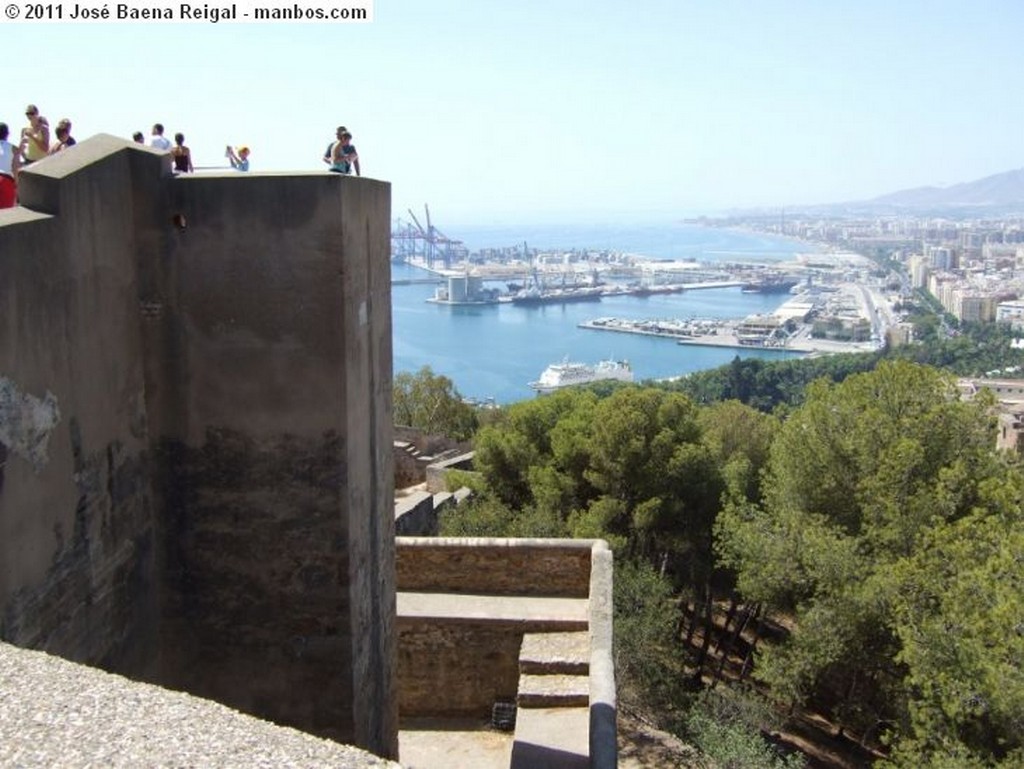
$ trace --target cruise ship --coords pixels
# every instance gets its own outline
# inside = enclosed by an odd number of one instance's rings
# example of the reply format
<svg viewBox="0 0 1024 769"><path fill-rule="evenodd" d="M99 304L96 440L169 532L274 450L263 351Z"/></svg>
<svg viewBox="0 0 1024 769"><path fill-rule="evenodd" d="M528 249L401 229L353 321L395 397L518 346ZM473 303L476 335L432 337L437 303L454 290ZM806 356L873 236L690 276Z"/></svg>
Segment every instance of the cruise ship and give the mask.
<svg viewBox="0 0 1024 769"><path fill-rule="evenodd" d="M593 365L569 361L567 357L560 363L548 365L537 381L529 383L530 387L540 392L550 392L564 387L587 384L604 380L615 380L625 382L633 382L633 371L628 361L605 360Z"/></svg>

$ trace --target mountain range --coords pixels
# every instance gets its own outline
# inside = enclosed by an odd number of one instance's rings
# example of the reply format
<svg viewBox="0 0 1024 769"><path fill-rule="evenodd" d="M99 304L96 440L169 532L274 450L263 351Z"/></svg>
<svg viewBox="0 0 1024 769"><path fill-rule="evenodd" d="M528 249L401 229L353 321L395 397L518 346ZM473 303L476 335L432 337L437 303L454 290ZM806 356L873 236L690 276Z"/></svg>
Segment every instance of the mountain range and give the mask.
<svg viewBox="0 0 1024 769"><path fill-rule="evenodd" d="M1002 209L1013 208L1024 211L1024 167L982 178L974 181L956 184L948 187L921 187L897 191L868 200L845 205L860 207L902 209L910 211L975 208L982 209Z"/></svg>

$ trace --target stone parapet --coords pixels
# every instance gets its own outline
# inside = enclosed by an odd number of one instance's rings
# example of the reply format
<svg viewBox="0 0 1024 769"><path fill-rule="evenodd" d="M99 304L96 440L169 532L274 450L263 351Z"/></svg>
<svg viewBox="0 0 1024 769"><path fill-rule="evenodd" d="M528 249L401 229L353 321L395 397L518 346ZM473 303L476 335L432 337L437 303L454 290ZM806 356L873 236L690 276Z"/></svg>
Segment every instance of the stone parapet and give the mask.
<svg viewBox="0 0 1024 769"><path fill-rule="evenodd" d="M396 580L400 591L410 591L468 593L503 595L533 595L583 597L589 596L591 578L591 556L592 540L548 539L432 538L404 537L399 539L396 554Z"/></svg>

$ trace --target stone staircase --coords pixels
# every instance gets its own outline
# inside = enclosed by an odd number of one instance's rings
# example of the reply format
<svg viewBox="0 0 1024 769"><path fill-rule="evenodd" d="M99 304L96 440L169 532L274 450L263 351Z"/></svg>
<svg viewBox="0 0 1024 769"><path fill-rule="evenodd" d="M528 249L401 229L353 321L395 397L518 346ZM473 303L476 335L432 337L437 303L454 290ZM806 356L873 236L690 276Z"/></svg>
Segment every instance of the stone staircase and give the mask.
<svg viewBox="0 0 1024 769"><path fill-rule="evenodd" d="M511 764L512 769L579 769L589 766L590 639L587 631L529 633L524 635L519 658L518 708Z"/></svg>

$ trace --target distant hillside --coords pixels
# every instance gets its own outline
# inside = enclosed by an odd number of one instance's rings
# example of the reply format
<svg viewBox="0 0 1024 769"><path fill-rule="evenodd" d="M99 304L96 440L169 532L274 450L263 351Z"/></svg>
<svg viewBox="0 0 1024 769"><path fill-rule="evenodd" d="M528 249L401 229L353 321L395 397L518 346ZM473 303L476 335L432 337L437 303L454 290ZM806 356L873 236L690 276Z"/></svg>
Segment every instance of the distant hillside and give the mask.
<svg viewBox="0 0 1024 769"><path fill-rule="evenodd" d="M857 204L863 206L914 209L933 209L974 207L987 208L1024 207L1024 168L1022 168L947 187L923 187L898 191Z"/></svg>
<svg viewBox="0 0 1024 769"><path fill-rule="evenodd" d="M1024 167L947 187L922 187L903 190L879 196L871 199L836 203L786 206L786 214L800 213L833 216L870 216L899 214L936 215L958 217L1018 215L1024 212ZM724 213L731 217L776 219L779 215L779 208L730 209Z"/></svg>

